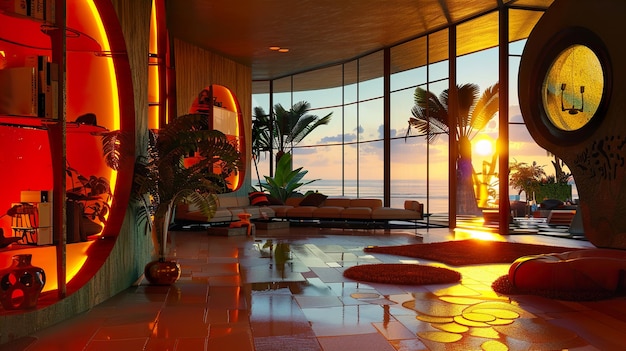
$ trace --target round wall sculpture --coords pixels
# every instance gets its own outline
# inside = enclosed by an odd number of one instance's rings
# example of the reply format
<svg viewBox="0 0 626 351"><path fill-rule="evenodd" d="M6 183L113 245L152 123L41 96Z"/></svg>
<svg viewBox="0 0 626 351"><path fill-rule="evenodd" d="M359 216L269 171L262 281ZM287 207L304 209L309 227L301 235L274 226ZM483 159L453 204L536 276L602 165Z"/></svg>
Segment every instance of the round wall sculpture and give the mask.
<svg viewBox="0 0 626 351"><path fill-rule="evenodd" d="M538 144L564 161L570 169L578 190L585 234L589 241L598 247L626 249L626 64L626 48L623 44L624 21L623 16L626 11L626 2L620 1L602 0L591 2L556 0L540 20L529 37L521 61L519 75L519 93L520 107L528 130Z"/></svg>

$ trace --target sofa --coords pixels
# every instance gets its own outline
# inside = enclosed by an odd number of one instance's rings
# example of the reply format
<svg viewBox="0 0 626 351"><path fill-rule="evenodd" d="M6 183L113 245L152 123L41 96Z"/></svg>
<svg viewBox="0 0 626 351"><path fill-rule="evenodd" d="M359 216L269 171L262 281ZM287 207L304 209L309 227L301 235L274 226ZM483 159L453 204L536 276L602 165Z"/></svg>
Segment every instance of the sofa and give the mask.
<svg viewBox="0 0 626 351"><path fill-rule="evenodd" d="M296 197L288 198L284 203L270 200L267 195L260 201L258 196L240 197L218 195L219 205L214 217L208 220L196 209L192 208L187 204L180 204L177 208L174 221L179 224L192 223L226 223L240 220L238 215L245 212L251 215L250 220L269 219L297 220L336 221L344 222L349 221L367 222L371 223L395 221L414 221L424 219L424 211L423 204L414 200L406 200L403 208L384 207L381 199L362 198L328 197L318 193L314 193L303 197Z"/></svg>
<svg viewBox="0 0 626 351"><path fill-rule="evenodd" d="M399 208L383 207L382 200L370 198L354 198L332 197L324 198L318 202L310 202L310 196L299 198L288 198L284 205L268 205L273 210L276 218L305 220L306 219L324 220L359 221L382 221L387 222L393 220L402 220L411 221L424 219L423 205L417 201L405 201L405 208Z"/></svg>
<svg viewBox="0 0 626 351"><path fill-rule="evenodd" d="M182 203L177 206L174 218L175 223L181 225L197 223L222 224L241 220L238 214L245 213L251 214L250 220L265 219L270 219L274 218L274 210L264 204L252 205L248 197L234 196L231 194L222 194L217 195L218 201L218 207L213 217L208 219L200 213L200 211L191 204L186 203Z"/></svg>

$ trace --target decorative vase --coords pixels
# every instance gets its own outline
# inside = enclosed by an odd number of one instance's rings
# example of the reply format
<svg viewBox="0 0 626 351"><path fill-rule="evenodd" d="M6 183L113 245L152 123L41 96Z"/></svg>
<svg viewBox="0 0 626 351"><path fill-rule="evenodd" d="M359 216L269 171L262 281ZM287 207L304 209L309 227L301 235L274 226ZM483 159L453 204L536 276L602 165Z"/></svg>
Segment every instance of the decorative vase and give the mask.
<svg viewBox="0 0 626 351"><path fill-rule="evenodd" d="M167 260L161 258L161 259L149 262L145 267L144 274L146 278L151 284L156 285L171 285L177 281L180 277L181 273L181 268L179 263L175 261Z"/></svg>
<svg viewBox="0 0 626 351"><path fill-rule="evenodd" d="M44 270L31 264L32 254L19 254L12 257L12 265L8 268L0 271L0 302L6 310L25 309L35 308L37 304L38 298L46 282L46 278Z"/></svg>

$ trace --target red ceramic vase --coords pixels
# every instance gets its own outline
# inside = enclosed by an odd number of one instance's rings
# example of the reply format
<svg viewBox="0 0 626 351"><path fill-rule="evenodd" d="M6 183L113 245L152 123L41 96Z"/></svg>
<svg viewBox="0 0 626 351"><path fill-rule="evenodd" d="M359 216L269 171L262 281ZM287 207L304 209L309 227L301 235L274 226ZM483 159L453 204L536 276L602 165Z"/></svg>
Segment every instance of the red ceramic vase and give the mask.
<svg viewBox="0 0 626 351"><path fill-rule="evenodd" d="M171 285L177 281L180 277L181 273L181 269L179 263L175 261L170 261L162 259L158 260L152 261L146 265L144 270L144 274L146 278L151 284L156 285Z"/></svg>
<svg viewBox="0 0 626 351"><path fill-rule="evenodd" d="M0 271L0 302L6 310L27 309L35 308L37 304L38 298L45 284L46 280L45 272L42 268L33 266L31 263L32 254L20 254L12 256L12 265L8 268Z"/></svg>

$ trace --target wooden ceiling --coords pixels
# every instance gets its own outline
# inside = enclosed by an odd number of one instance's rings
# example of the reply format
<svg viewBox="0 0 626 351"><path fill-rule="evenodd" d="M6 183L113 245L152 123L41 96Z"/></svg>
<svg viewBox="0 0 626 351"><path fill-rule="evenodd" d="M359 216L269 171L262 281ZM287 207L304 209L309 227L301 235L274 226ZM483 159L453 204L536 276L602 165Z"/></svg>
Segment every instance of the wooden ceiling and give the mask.
<svg viewBox="0 0 626 351"><path fill-rule="evenodd" d="M457 54L461 55L497 45L498 35L498 12L482 16L502 6L510 7L510 41L525 38L541 15L553 0L398 0L384 1L362 0L178 0L167 2L167 21L172 36L216 53L251 67L253 80L257 81L281 78L293 74L345 62L396 44L404 43L411 39L421 37L429 33L436 33L429 40L431 62L447 59L448 44L446 31L436 32L453 24L460 24L457 30ZM422 65L426 62L426 40L406 43L392 50L392 71L400 71ZM286 54L270 50L271 45L289 49Z"/></svg>

